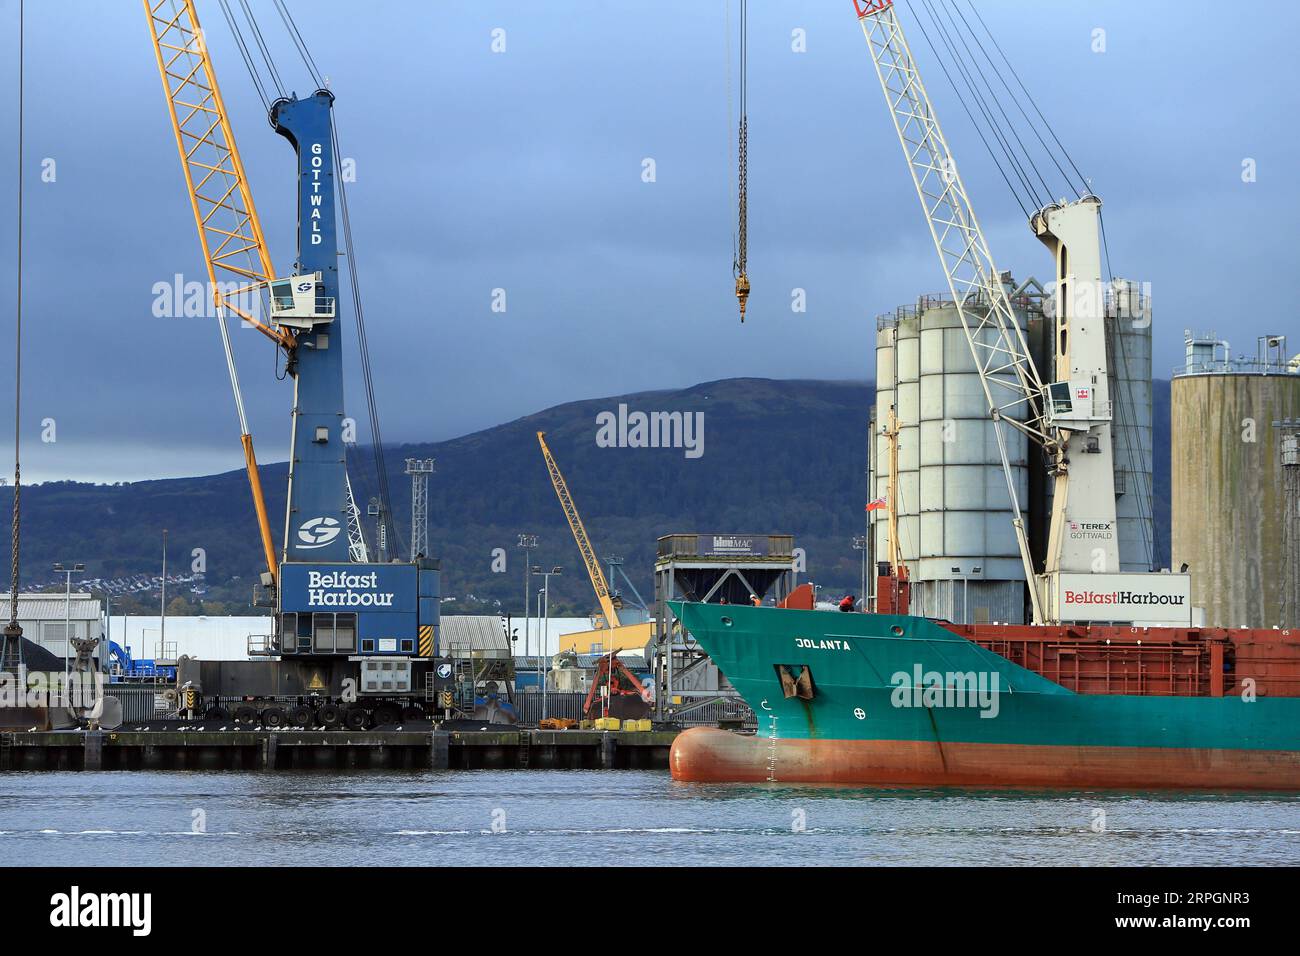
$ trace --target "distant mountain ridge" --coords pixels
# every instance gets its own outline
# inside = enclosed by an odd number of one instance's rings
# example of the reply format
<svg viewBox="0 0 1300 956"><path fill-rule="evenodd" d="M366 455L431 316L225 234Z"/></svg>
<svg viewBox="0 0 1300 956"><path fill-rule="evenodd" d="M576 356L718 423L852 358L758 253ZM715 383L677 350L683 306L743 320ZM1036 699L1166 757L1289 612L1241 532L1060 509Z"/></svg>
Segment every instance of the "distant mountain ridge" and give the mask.
<svg viewBox="0 0 1300 956"><path fill-rule="evenodd" d="M862 558L850 545L863 528L868 414L874 391L868 383L740 378L699 384L686 389L653 391L568 403L448 441L385 447L397 536L409 542L410 492L403 468L406 457L437 459L429 490L431 551L443 561L443 594L457 597L459 610L502 609L517 614L523 603L523 571L516 539L522 531L540 536L532 563L565 568L551 584L552 613L584 613L592 603L589 585L539 452L535 433L542 430L565 476L598 555L622 557L625 570L647 600L652 599L655 541L662 534L686 531L780 532L793 534L807 556L806 579L822 584L832 592L858 591ZM169 570L188 574L201 558L205 568L207 599L219 599L232 611L243 610L262 559L244 471L109 486L57 481L25 488L23 496L23 579L26 584L51 582L50 564L71 555L87 564L87 576L112 577L159 573L161 528L168 528ZM619 416L620 404L630 411L703 413L700 456L687 447L628 447L597 440L601 416ZM1167 564L1169 499L1169 384L1158 381L1154 390L1157 540ZM275 462L260 469L274 531L279 538L288 466ZM360 503L376 492L371 451L363 448L350 454L354 491ZM2 488L0 505L8 509L12 488Z"/></svg>

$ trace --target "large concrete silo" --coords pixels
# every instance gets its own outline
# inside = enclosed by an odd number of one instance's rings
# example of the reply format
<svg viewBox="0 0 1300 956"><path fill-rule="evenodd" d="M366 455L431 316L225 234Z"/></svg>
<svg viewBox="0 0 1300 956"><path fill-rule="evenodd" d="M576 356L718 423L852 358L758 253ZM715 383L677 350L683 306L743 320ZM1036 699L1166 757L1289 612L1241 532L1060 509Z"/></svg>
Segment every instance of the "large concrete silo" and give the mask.
<svg viewBox="0 0 1300 956"><path fill-rule="evenodd" d="M1273 421L1300 418L1300 367L1287 359L1285 336L1261 337L1255 357L1232 358L1227 341L1186 333L1187 359L1171 380L1172 561L1175 569L1185 562L1192 576L1193 605L1204 608L1208 626L1300 627L1300 620L1284 620L1285 615L1295 616L1297 581L1283 554L1288 531L1300 517L1287 514L1281 430L1273 427Z"/></svg>
<svg viewBox="0 0 1300 956"><path fill-rule="evenodd" d="M974 361L954 303L948 296L926 296L913 308L903 308L877 321L877 425L873 456L873 486L876 497L888 495L888 441L881 432L891 404L896 406L899 423L899 544L913 583L912 613L960 621L1024 622L1025 580L996 436ZM1009 454L1023 508L1027 500L1027 440L1022 432L1008 429ZM887 522L878 510L873 521L876 555L883 560L888 553ZM1018 308L1017 315L1024 327L1027 315Z"/></svg>

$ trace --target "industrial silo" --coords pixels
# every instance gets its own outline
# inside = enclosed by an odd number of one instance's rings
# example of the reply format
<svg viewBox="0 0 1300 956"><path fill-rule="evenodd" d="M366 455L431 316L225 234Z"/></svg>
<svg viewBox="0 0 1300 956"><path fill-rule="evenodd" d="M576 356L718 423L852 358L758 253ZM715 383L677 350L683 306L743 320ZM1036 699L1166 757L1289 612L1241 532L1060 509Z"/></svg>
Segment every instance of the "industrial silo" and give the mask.
<svg viewBox="0 0 1300 956"><path fill-rule="evenodd" d="M918 515L915 508L919 486L917 437L919 422L919 341L916 309L905 307L878 319L876 362L877 371L876 426L873 454L873 489L876 497L887 498L889 491L889 442L884 433L890 418L890 408L894 407L899 429L898 523L900 548L904 559L910 563L915 558L918 529ZM872 512L876 559L883 562L889 558L888 524L885 510Z"/></svg>
<svg viewBox="0 0 1300 956"><path fill-rule="evenodd" d="M957 621L1024 621L1024 571L1016 539L996 435L968 342L953 301L947 296L921 297L915 309L903 308L877 322L877 425L873 459L873 486L878 497L888 496L889 440L882 434L890 405L896 403L899 426L899 545L913 583L912 612ZM1008 449L1022 506L1027 499L1026 439L1022 431L1007 429ZM882 511L873 512L876 554L882 561L888 554L887 522ZM1027 314L1018 308L1017 315L1023 330Z"/></svg>
<svg viewBox="0 0 1300 956"><path fill-rule="evenodd" d="M1172 562L1176 568L1185 563L1191 575L1194 606L1203 607L1207 626L1298 627L1300 621L1283 619L1297 607L1295 575L1284 560L1285 527L1298 519L1287 514L1281 430L1273 422L1300 418L1300 366L1287 358L1285 336L1261 337L1255 357L1232 357L1227 343L1212 335L1186 333L1186 364L1175 372L1171 387Z"/></svg>

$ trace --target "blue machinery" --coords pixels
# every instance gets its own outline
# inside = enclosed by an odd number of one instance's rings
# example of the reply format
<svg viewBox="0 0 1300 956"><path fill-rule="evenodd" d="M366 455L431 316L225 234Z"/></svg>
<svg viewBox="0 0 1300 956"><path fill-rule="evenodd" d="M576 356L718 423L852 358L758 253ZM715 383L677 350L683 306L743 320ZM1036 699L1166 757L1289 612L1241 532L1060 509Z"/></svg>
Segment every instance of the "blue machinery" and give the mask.
<svg viewBox="0 0 1300 956"><path fill-rule="evenodd" d="M294 145L298 160L298 254L293 277L271 282L272 316L280 326L293 326L296 342L290 362L294 381L291 452L282 564L279 575L276 646L282 656L314 657L363 654L411 658L435 656L439 600L437 564L426 560L402 564L354 562L347 532L351 506L345 459L342 338L337 312L338 281L332 112L333 94L322 89L306 99L282 99L273 104L270 115L276 131ZM287 301L285 285L311 286ZM310 297L303 308L303 292Z"/></svg>
<svg viewBox="0 0 1300 956"><path fill-rule="evenodd" d="M268 107L273 128L296 148L298 173L298 249L293 271L288 277L275 272L192 0L143 0L208 273L237 410L253 498L267 564L262 583L276 612L269 660L242 662L178 662L177 680L185 710L223 712L219 698L242 697L257 703L253 717L262 723L361 727L397 715L411 718L442 701L443 669L436 661L439 602L438 562L421 557L407 563L370 563L347 473L346 449L352 440L343 402L343 336L340 323L335 144L332 93L322 88L306 98L283 94ZM227 314L236 315L274 341L284 353L294 388L287 504L281 549L274 548L226 325ZM250 300L269 298L269 322L260 319Z"/></svg>

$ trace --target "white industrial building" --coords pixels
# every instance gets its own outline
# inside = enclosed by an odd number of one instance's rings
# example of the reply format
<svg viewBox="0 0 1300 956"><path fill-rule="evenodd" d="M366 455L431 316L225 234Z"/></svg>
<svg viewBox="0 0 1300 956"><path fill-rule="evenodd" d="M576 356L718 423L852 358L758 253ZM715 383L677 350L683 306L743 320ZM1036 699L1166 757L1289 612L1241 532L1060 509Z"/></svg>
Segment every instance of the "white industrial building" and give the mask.
<svg viewBox="0 0 1300 956"><path fill-rule="evenodd" d="M33 642L60 658L75 657L75 652L71 651L68 637L79 639L91 638L100 639L102 632L102 609L100 601L90 594L74 592L69 596L63 593L20 594L18 598L18 623L22 626L24 638ZM10 616L10 599L6 596L0 600L0 619L7 622Z"/></svg>
<svg viewBox="0 0 1300 956"><path fill-rule="evenodd" d="M69 597L56 593L20 594L18 619L25 637L60 658L69 656L67 634L75 638L92 638L116 644L126 650L132 659L172 663L182 655L203 660L249 660L262 655L250 655L250 648L268 647L273 619L268 615L238 616L167 616L165 621L158 615L103 615L103 603L91 594L75 592ZM535 618L531 621L526 645L523 619L510 619L518 638L512 647L513 655L538 654L541 650L549 657L559 652L563 636L592 630L591 617L553 617L541 623ZM461 628L477 625L477 634L495 634L504 649L504 621L496 615L444 617L444 622L456 620ZM0 598L0 619L9 619L9 599Z"/></svg>
<svg viewBox="0 0 1300 956"><path fill-rule="evenodd" d="M159 661L174 661L182 655L203 660L249 660L250 640L267 642L271 633L272 619L269 615L253 616L166 616L165 626L159 615L113 615L105 622L105 638L126 649L134 660L149 659Z"/></svg>
<svg viewBox="0 0 1300 956"><path fill-rule="evenodd" d="M105 637L127 649L133 659L172 661L183 655L202 660L249 660L263 655L250 655L249 648L268 647L272 628L272 616L166 616L165 628L159 615L113 615L105 624ZM479 644L505 647L503 620L496 615L443 617L444 645L452 635L447 633L449 622L457 635L471 632L482 637ZM547 655L558 653L563 635L591 630L592 624L590 617L553 617L543 623L543 636ZM511 626L518 632L513 654L524 655L525 636L523 620L511 618ZM536 654L543 643L539 638L537 619L532 619L529 631L529 653Z"/></svg>

